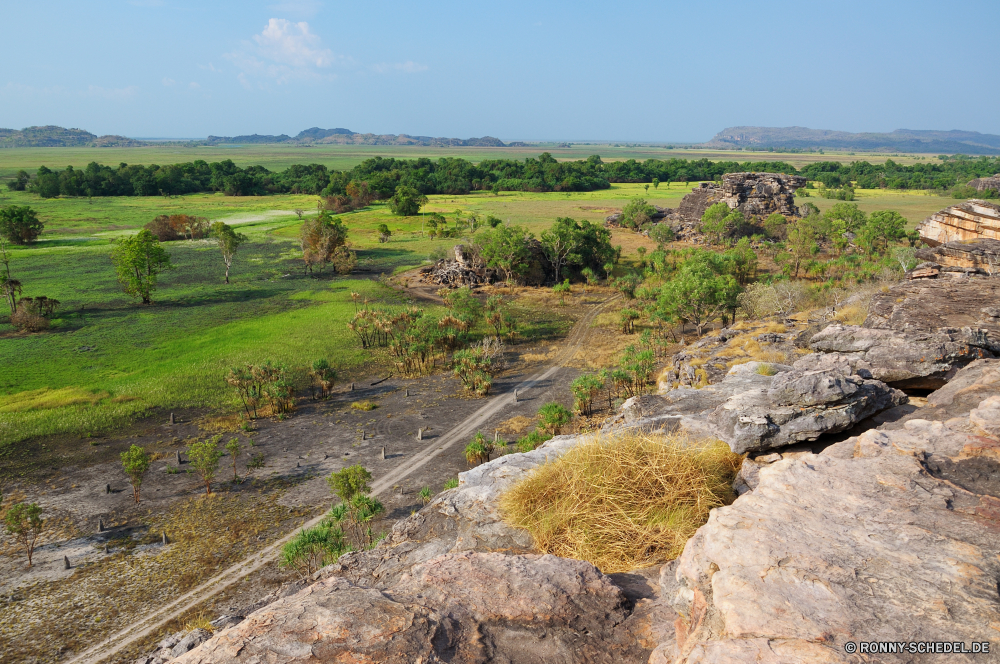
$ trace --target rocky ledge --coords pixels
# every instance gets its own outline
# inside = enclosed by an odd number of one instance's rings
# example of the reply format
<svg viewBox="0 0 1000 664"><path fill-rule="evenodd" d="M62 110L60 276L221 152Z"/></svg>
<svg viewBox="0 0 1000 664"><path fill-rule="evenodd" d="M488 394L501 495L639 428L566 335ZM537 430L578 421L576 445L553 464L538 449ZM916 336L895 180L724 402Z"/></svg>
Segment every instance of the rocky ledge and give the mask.
<svg viewBox="0 0 1000 664"><path fill-rule="evenodd" d="M714 510L707 524L689 541L675 567L667 567L662 582L679 614L676 642L660 647L650 661L695 664L742 662L910 662L939 660L931 656L887 655L862 660L844 650L849 641L992 641L991 653L1000 645L1000 462L999 420L1000 360L979 360L962 369L947 386L927 399L935 420L923 419L921 409L893 424L831 446L822 452L778 460L760 470L757 486L730 506ZM980 658L950 655L948 661L996 661L996 654Z"/></svg>
<svg viewBox="0 0 1000 664"><path fill-rule="evenodd" d="M947 208L929 216L917 226L921 239L928 245L933 247L951 242L985 239L1000 240L1000 205L984 200L973 199Z"/></svg>

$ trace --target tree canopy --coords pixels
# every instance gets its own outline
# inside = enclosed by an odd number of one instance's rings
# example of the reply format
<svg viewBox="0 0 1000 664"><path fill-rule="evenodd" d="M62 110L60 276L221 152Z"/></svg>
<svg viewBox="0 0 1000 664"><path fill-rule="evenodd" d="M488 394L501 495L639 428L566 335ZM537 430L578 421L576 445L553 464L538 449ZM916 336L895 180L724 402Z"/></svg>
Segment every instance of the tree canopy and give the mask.
<svg viewBox="0 0 1000 664"><path fill-rule="evenodd" d="M5 206L0 209L0 235L13 244L24 245L33 243L43 231L44 225L38 218L36 212L27 206Z"/></svg>
<svg viewBox="0 0 1000 664"><path fill-rule="evenodd" d="M117 239L114 243L111 256L114 263L118 278L124 292L133 297L139 297L143 304L150 304L152 293L156 290L159 273L173 268L168 255L157 239L149 230L143 229L137 234Z"/></svg>

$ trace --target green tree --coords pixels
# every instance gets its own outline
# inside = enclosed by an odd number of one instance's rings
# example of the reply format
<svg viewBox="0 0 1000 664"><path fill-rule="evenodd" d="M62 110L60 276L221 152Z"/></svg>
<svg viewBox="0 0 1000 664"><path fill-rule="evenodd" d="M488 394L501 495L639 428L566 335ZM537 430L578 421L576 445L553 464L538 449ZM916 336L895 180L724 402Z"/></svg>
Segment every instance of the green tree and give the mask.
<svg viewBox="0 0 1000 664"><path fill-rule="evenodd" d="M719 244L726 233L727 227L727 219L732 211L727 204L723 202L719 202L708 207L702 215L700 230L708 237L710 244Z"/></svg>
<svg viewBox="0 0 1000 664"><path fill-rule="evenodd" d="M816 227L811 218L805 218L789 226L787 230L787 241L786 245L791 257L794 268L794 276L797 277L801 265L819 252L819 246L816 238L817 234Z"/></svg>
<svg viewBox="0 0 1000 664"><path fill-rule="evenodd" d="M427 197L414 188L406 185L401 185L396 188L394 195L389 200L389 206L391 211L395 214L401 216L414 216L418 214L421 206L425 205L428 201Z"/></svg>
<svg viewBox="0 0 1000 664"><path fill-rule="evenodd" d="M898 242L906 237L906 219L894 211L876 211L871 213L868 220L860 230L857 236L858 244L871 254L886 254L891 243Z"/></svg>
<svg viewBox="0 0 1000 664"><path fill-rule="evenodd" d="M673 230L670 225L664 222L661 222L654 225L649 232L649 237L657 243L659 249L663 249L665 245L675 240L675 235Z"/></svg>
<svg viewBox="0 0 1000 664"><path fill-rule="evenodd" d="M740 290L733 275L723 274L724 267L716 265L717 257L709 252L703 252L710 255L697 254L685 262L674 277L662 286L658 303L659 308L668 319L690 322L696 326L697 334L701 335L705 325L711 322L735 305L735 298Z"/></svg>
<svg viewBox="0 0 1000 664"><path fill-rule="evenodd" d="M659 183L660 185L660 181L658 178L654 177L653 179L652 177L652 183L654 190L658 189Z"/></svg>
<svg viewBox="0 0 1000 664"><path fill-rule="evenodd" d="M138 234L120 238L114 241L111 256L114 263L119 282L124 292L133 297L140 297L143 304L151 304L151 294L156 290L158 277L161 272L173 268L169 255L162 247L157 239L150 231L143 229Z"/></svg>
<svg viewBox="0 0 1000 664"><path fill-rule="evenodd" d="M129 479L131 485L133 489L133 496L136 504L140 503L140 490L143 479L151 464L151 457L142 447L132 444L129 450L122 452L120 455L124 470Z"/></svg>
<svg viewBox="0 0 1000 664"><path fill-rule="evenodd" d="M233 483L239 483L239 477L237 473L237 460L241 453L242 448L238 438L233 437L226 443L225 448L229 454L233 473Z"/></svg>
<svg viewBox="0 0 1000 664"><path fill-rule="evenodd" d="M387 224L382 223L377 227L377 231L379 235L379 243L387 243L391 236L391 232Z"/></svg>
<svg viewBox="0 0 1000 664"><path fill-rule="evenodd" d="M582 416L588 416L592 414L593 410L593 403L599 391L604 388L604 378L599 374L582 374L575 379L571 384L571 390L574 396L575 402L574 407Z"/></svg>
<svg viewBox="0 0 1000 664"><path fill-rule="evenodd" d="M225 283L229 285L229 275L232 262L235 255L239 247L248 241L248 237L241 233L237 232L230 226L222 222L215 222L211 228L211 232L216 241L221 252L226 269L225 276Z"/></svg>
<svg viewBox="0 0 1000 664"><path fill-rule="evenodd" d="M756 278L758 267L758 256L754 251L748 238L744 236L738 240L735 246L723 254L727 267L727 272L733 275L739 285L744 286Z"/></svg>
<svg viewBox="0 0 1000 664"><path fill-rule="evenodd" d="M190 463L199 474L206 485L206 495L211 494L211 483L218 471L220 461L222 454L218 446L223 436L217 434L212 439L200 442L194 442L189 445L188 454Z"/></svg>
<svg viewBox="0 0 1000 664"><path fill-rule="evenodd" d="M342 529L330 523L322 523L318 527L303 529L291 540L282 547L280 565L297 569L303 577L307 578L323 567L336 561L338 557L352 548L346 540Z"/></svg>
<svg viewBox="0 0 1000 664"><path fill-rule="evenodd" d="M4 518L7 531L21 546L25 551L29 567L31 567L34 548L38 538L43 528L44 522L41 517L42 509L37 503L26 504L21 502L16 502L8 509Z"/></svg>
<svg viewBox="0 0 1000 664"><path fill-rule="evenodd" d="M539 410L537 415L542 426L553 435L559 435L561 428L570 422L572 415L565 407L556 402L551 402L542 406Z"/></svg>
<svg viewBox="0 0 1000 664"><path fill-rule="evenodd" d="M571 287L568 278L561 283L554 285L552 289L554 293L558 294L560 298L560 305L565 305L565 295L571 292Z"/></svg>
<svg viewBox="0 0 1000 664"><path fill-rule="evenodd" d="M33 243L43 231L44 225L38 218L36 212L27 206L5 206L0 209L0 235L13 244L26 245Z"/></svg>
<svg viewBox="0 0 1000 664"><path fill-rule="evenodd" d="M647 203L644 199L636 197L630 200L623 209L619 219L620 225L627 228L635 229L639 229L647 223L650 223L653 215L657 212L655 207Z"/></svg>
<svg viewBox="0 0 1000 664"><path fill-rule="evenodd" d="M348 237L348 230L339 217L332 217L325 211L316 217L307 220L303 223L300 233L300 245L303 252L303 258L306 268L311 271L313 265L320 265L321 269L328 262L335 260L336 251L345 245Z"/></svg>
<svg viewBox="0 0 1000 664"><path fill-rule="evenodd" d="M524 273L528 266L528 262L531 256L529 246L529 242L534 238L525 228L514 225L501 225L482 230L476 237L480 253L487 266L497 269L503 274L505 282L512 288L517 277Z"/></svg>
<svg viewBox="0 0 1000 664"><path fill-rule="evenodd" d="M558 218L551 228L541 233L541 240L542 250L553 266L556 282L561 281L561 270L573 253L579 248L581 239L578 230L578 225L576 221L570 218Z"/></svg>
<svg viewBox="0 0 1000 664"><path fill-rule="evenodd" d="M7 182L8 189L12 191L25 191L30 180L30 174L24 170L19 170L12 181Z"/></svg>
<svg viewBox="0 0 1000 664"><path fill-rule="evenodd" d="M353 500L355 496L369 493L371 489L368 483L372 480L372 475L360 463L333 473L327 477L327 482L331 492L339 498L343 504L347 505Z"/></svg>
<svg viewBox="0 0 1000 664"><path fill-rule="evenodd" d="M764 220L763 225L764 230L769 238L783 240L786 236L787 223L787 218L782 214L775 212L770 215Z"/></svg>
<svg viewBox="0 0 1000 664"><path fill-rule="evenodd" d="M21 282L11 276L10 267L10 260L11 256L8 247L6 238L0 234L0 294L6 302L12 318L16 312L18 302L17 298L22 294L22 286Z"/></svg>

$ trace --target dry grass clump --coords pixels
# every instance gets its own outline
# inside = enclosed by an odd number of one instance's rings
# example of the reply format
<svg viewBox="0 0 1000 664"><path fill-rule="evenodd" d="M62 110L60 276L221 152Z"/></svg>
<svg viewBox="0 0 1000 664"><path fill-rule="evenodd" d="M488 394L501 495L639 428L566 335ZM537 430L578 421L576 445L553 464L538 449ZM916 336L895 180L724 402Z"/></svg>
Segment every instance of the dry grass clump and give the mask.
<svg viewBox="0 0 1000 664"><path fill-rule="evenodd" d="M540 466L502 495L501 506L507 524L529 530L539 551L590 562L606 573L620 572L661 563L677 557L695 530L706 522L710 510L733 501L731 485L742 459L720 441L690 441L683 438L627 433L583 443L556 460Z"/></svg>
<svg viewBox="0 0 1000 664"><path fill-rule="evenodd" d="M350 408L354 410L365 411L371 411L377 408L379 406L375 403L370 401L358 401L351 403Z"/></svg>
<svg viewBox="0 0 1000 664"><path fill-rule="evenodd" d="M854 303L845 306L840 309L834 314L833 318L842 323L849 325L855 325L859 326L863 324L868 314L868 304L867 303Z"/></svg>

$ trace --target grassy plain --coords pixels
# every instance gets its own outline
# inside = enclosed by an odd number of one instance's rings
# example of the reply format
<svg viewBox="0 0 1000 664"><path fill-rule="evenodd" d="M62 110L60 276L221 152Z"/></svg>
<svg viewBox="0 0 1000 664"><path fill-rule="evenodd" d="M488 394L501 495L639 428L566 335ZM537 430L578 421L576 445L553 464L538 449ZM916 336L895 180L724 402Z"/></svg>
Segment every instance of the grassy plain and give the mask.
<svg viewBox="0 0 1000 664"><path fill-rule="evenodd" d="M239 362L280 361L297 368L300 380L306 365L323 356L347 371L359 371L377 358L360 350L345 326L353 313L351 290L388 304L403 304L398 295L371 279L381 273L391 274L421 264L432 254L447 251L461 239L429 239L422 233L425 217L396 218L383 203L343 216L360 259L358 278L304 276L297 241L301 222L292 210L315 211L315 196L230 197L204 193L173 198L41 199L30 193L3 192L1 202L33 206L47 227L41 241L31 248L15 248L12 270L25 283L25 295L45 295L63 302L49 333L17 335L8 324L0 324L0 352L5 370L0 374L0 444L51 433L98 433L121 425L153 408L232 407L234 398L221 379L226 368ZM222 284L223 267L217 249L209 240L168 244L176 269L163 275L154 307L142 307L120 293L108 255L111 239L136 229L159 213L195 214L236 224L252 239L237 255L231 286ZM523 225L537 235L561 215L598 222L636 195L665 207L675 207L690 187L616 184L607 190L581 193L476 193L465 196L431 196L425 212L444 212L451 227L470 212ZM864 210L897 209L914 224L954 200L919 192L860 191L857 202ZM631 254L641 237L618 229L613 240ZM378 224L387 223L393 234L389 244L378 243ZM808 200L825 210L836 202L811 196Z"/></svg>
<svg viewBox="0 0 1000 664"><path fill-rule="evenodd" d="M798 167L818 161L839 161L847 163L858 160L882 163L888 158L904 165L935 159L934 155L888 155L884 153L783 153L688 149L669 149L662 145L637 145L606 143L579 143L560 148L558 144L540 144L514 148L325 145L312 147L299 145L228 145L192 147L173 145L132 148L22 148L0 149L0 179L10 176L22 169L32 172L42 165L61 169L69 165L80 168L93 161L111 166L123 162L131 164L167 164L193 161L199 159L213 162L231 159L239 166L259 164L273 170L282 170L293 164L319 163L338 170L348 169L365 160L377 156L411 159L418 158L460 157L477 163L487 159L526 159L549 151L557 160L580 160L597 153L606 161L658 159L696 159L748 161L785 161Z"/></svg>

